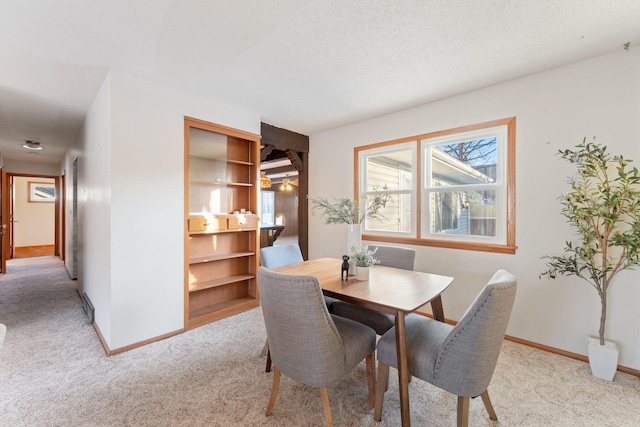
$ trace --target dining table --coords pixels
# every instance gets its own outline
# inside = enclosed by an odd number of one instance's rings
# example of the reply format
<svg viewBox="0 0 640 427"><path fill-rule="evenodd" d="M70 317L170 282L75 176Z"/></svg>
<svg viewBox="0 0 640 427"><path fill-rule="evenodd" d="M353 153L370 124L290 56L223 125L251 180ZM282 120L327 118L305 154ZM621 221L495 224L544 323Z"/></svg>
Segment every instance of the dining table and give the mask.
<svg viewBox="0 0 640 427"><path fill-rule="evenodd" d="M368 280L356 280L354 275L343 281L341 275L342 260L333 258L318 258L276 268L272 271L285 274L314 276L318 279L324 295L395 316L395 328L399 383L399 391L402 426L410 426L409 385L405 321L405 316L430 303L434 320L445 321L441 295L453 281L453 277L377 265L371 266Z"/></svg>

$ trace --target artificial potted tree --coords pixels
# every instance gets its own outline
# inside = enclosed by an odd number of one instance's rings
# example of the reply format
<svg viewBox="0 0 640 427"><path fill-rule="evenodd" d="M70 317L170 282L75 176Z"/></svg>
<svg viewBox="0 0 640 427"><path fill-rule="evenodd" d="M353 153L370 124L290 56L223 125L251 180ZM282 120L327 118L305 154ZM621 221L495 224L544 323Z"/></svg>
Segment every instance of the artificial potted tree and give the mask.
<svg viewBox="0 0 640 427"><path fill-rule="evenodd" d="M619 156L611 156L607 151L607 147L597 143L586 143L586 139L573 150L559 150L560 157L576 166L577 171L569 180L571 191L561 197L562 203L561 213L576 232L578 242L565 242L564 254L559 256L544 256L547 270L540 275L553 279L559 276L575 275L590 284L598 293L601 303L599 334L598 339L588 337L588 352L591 369L594 376L612 381L617 368L618 352L616 344L605 340L605 329L607 314L607 294L613 279L620 271L640 265L640 175L637 168L628 166L631 161Z"/></svg>

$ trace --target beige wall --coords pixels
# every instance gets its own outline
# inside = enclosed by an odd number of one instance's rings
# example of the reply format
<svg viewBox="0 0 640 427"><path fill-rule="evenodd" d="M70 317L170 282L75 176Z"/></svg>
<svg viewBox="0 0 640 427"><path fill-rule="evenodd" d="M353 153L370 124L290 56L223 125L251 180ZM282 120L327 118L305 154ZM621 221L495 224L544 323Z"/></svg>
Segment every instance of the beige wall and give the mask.
<svg viewBox="0 0 640 427"><path fill-rule="evenodd" d="M48 245L53 245L55 241L55 203L29 202L28 193L29 193L28 182L49 183L54 184L54 179L43 178L39 177L16 177L14 179L14 246L18 247Z"/></svg>
<svg viewBox="0 0 640 427"><path fill-rule="evenodd" d="M506 268L518 276L518 292L508 331L513 336L580 354L587 353L587 336L598 334L600 307L599 295L587 283L574 277L563 277L556 280L542 280L538 277L544 266L543 255L560 255L566 240L574 239L573 232L560 214L559 194L568 190L567 177L575 171L557 156L558 150L573 147L587 137L607 145L613 154L622 154L640 164L640 129L638 122L640 107L640 47L592 59L373 119L310 136L310 196L353 196L353 147L512 116L516 116L516 255L511 255L417 246L416 269L452 276L456 279L443 298L446 317L457 321L497 268ZM637 326L640 322L640 271L623 271L611 286L606 338L617 343L620 349L620 365L640 369L640 337ZM318 215L309 215L309 241L310 257L339 256L346 248L346 232L344 227L323 224ZM328 170L344 172L327 174Z"/></svg>

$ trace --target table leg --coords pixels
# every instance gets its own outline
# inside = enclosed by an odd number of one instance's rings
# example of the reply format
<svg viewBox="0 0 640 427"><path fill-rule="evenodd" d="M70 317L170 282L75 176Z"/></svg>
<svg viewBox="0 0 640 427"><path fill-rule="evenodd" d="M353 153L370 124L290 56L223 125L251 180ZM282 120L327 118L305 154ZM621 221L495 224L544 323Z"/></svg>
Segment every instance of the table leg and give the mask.
<svg viewBox="0 0 640 427"><path fill-rule="evenodd" d="M439 295L431 301L431 306L434 319L445 323L445 319L442 302L441 295Z"/></svg>
<svg viewBox="0 0 640 427"><path fill-rule="evenodd" d="M408 389L409 376L407 358L405 319L405 313L398 311L395 316L396 338L397 359L398 363L399 391L402 427L410 426L409 390Z"/></svg>

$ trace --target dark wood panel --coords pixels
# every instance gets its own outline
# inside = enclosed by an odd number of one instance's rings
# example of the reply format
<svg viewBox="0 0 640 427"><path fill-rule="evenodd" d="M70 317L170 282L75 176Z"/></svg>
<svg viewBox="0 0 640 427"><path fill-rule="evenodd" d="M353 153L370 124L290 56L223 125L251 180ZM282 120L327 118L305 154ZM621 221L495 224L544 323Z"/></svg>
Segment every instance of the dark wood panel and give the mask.
<svg viewBox="0 0 640 427"><path fill-rule="evenodd" d="M305 168L301 171L299 171L298 182L298 223L299 227L298 234L298 243L301 249L303 255L303 259L308 260L308 203L308 175L309 155L306 151L300 154Z"/></svg>
<svg viewBox="0 0 640 427"><path fill-rule="evenodd" d="M275 215L276 219L280 215L284 215L285 221L284 225L285 227L280 236L285 237L298 235L299 230L298 211L297 207L298 193L297 188L295 188L291 191L282 191L276 186L275 199Z"/></svg>
<svg viewBox="0 0 640 427"><path fill-rule="evenodd" d="M269 145L273 146L277 149L283 151L290 150L307 153L309 152L309 138L308 136L270 125L265 123L261 123L261 143L265 145Z"/></svg>

